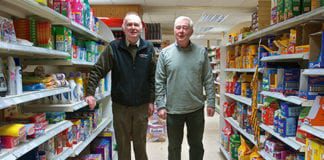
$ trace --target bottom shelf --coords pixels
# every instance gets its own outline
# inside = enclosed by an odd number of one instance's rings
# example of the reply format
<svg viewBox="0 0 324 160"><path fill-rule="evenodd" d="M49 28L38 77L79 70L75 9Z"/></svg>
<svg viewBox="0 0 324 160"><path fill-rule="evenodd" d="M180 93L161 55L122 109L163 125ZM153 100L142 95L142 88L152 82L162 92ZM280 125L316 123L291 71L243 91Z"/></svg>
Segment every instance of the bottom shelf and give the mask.
<svg viewBox="0 0 324 160"><path fill-rule="evenodd" d="M222 153L227 160L231 160L231 156L230 155L225 149L222 145L220 145L220 149Z"/></svg>
<svg viewBox="0 0 324 160"><path fill-rule="evenodd" d="M268 153L263 150L260 150L259 153L265 160L277 160L274 158Z"/></svg>

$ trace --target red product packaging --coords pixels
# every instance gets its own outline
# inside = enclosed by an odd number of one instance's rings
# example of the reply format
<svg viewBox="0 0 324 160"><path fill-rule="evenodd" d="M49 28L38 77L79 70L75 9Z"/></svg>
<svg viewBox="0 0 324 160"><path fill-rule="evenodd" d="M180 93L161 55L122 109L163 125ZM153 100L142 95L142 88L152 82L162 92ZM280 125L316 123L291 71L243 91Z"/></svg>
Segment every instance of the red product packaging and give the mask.
<svg viewBox="0 0 324 160"><path fill-rule="evenodd" d="M63 133L59 133L58 135L54 137L55 145L55 152L57 155L63 152Z"/></svg>
<svg viewBox="0 0 324 160"><path fill-rule="evenodd" d="M225 102L224 105L224 116L227 117L232 117L233 113L234 115L235 102Z"/></svg>
<svg viewBox="0 0 324 160"><path fill-rule="evenodd" d="M314 135L308 133L303 130L302 130L299 128L298 127L296 134L296 139L297 141L302 143L305 144L306 144L306 139L316 138L314 137L316 136L312 136Z"/></svg>
<svg viewBox="0 0 324 160"><path fill-rule="evenodd" d="M276 108L270 107L262 107L261 112L262 110L262 119L264 124L269 125L273 125L274 119L274 113L276 110Z"/></svg>
<svg viewBox="0 0 324 160"><path fill-rule="evenodd" d="M18 145L20 140L19 137L7 136L2 136L0 137L1 139L1 147L4 148L12 148Z"/></svg>

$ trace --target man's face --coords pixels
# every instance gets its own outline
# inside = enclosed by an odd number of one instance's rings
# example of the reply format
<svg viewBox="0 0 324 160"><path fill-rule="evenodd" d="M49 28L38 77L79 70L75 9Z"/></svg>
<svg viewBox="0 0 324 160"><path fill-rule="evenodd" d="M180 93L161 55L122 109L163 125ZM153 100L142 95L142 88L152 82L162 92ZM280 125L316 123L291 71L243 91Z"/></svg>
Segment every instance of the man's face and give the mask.
<svg viewBox="0 0 324 160"><path fill-rule="evenodd" d="M127 17L125 25L123 28L126 38L135 39L133 38L138 38L142 30L142 27L140 18L136 16L131 16Z"/></svg>
<svg viewBox="0 0 324 160"><path fill-rule="evenodd" d="M185 19L181 20L175 23L174 32L176 40L178 44L185 44L189 43L190 38L193 32L193 30L190 26L189 21Z"/></svg>

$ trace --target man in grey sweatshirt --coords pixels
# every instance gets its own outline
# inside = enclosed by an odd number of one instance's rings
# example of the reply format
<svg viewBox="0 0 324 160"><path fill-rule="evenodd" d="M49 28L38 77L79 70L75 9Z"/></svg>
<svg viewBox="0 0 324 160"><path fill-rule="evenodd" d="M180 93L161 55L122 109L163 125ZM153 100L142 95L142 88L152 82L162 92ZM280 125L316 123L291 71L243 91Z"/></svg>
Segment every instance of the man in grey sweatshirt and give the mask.
<svg viewBox="0 0 324 160"><path fill-rule="evenodd" d="M183 138L184 123L187 127L187 131L188 143L190 147L190 160L203 160L204 149L202 143L204 128L204 105L205 97L203 94L203 89L204 87L207 95L207 113L211 118L215 112L215 92L212 71L209 61L207 52L204 47L196 45L189 40L193 32L193 22L189 17L181 16L175 20L174 27L174 33L176 42L165 48L161 52L158 60L155 77L156 95L156 101L158 109L158 115L162 118L167 120L167 128L169 144L168 149L168 160L181 160L181 146Z"/></svg>

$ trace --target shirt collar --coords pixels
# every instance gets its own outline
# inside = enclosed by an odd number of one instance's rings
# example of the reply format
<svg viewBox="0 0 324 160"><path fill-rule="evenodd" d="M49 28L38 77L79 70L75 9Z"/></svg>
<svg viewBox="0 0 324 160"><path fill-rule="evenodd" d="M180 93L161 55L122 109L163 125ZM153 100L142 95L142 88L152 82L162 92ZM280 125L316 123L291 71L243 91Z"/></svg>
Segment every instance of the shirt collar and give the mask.
<svg viewBox="0 0 324 160"><path fill-rule="evenodd" d="M190 40L189 43L189 44L186 48L182 48L183 49L190 48L194 45L193 44ZM175 42L175 46L179 48L181 48L178 44L179 43Z"/></svg>
<svg viewBox="0 0 324 160"><path fill-rule="evenodd" d="M136 43L136 46L139 47L140 43L140 39L138 39ZM130 44L128 40L125 39L126 43L126 45L128 48Z"/></svg>

